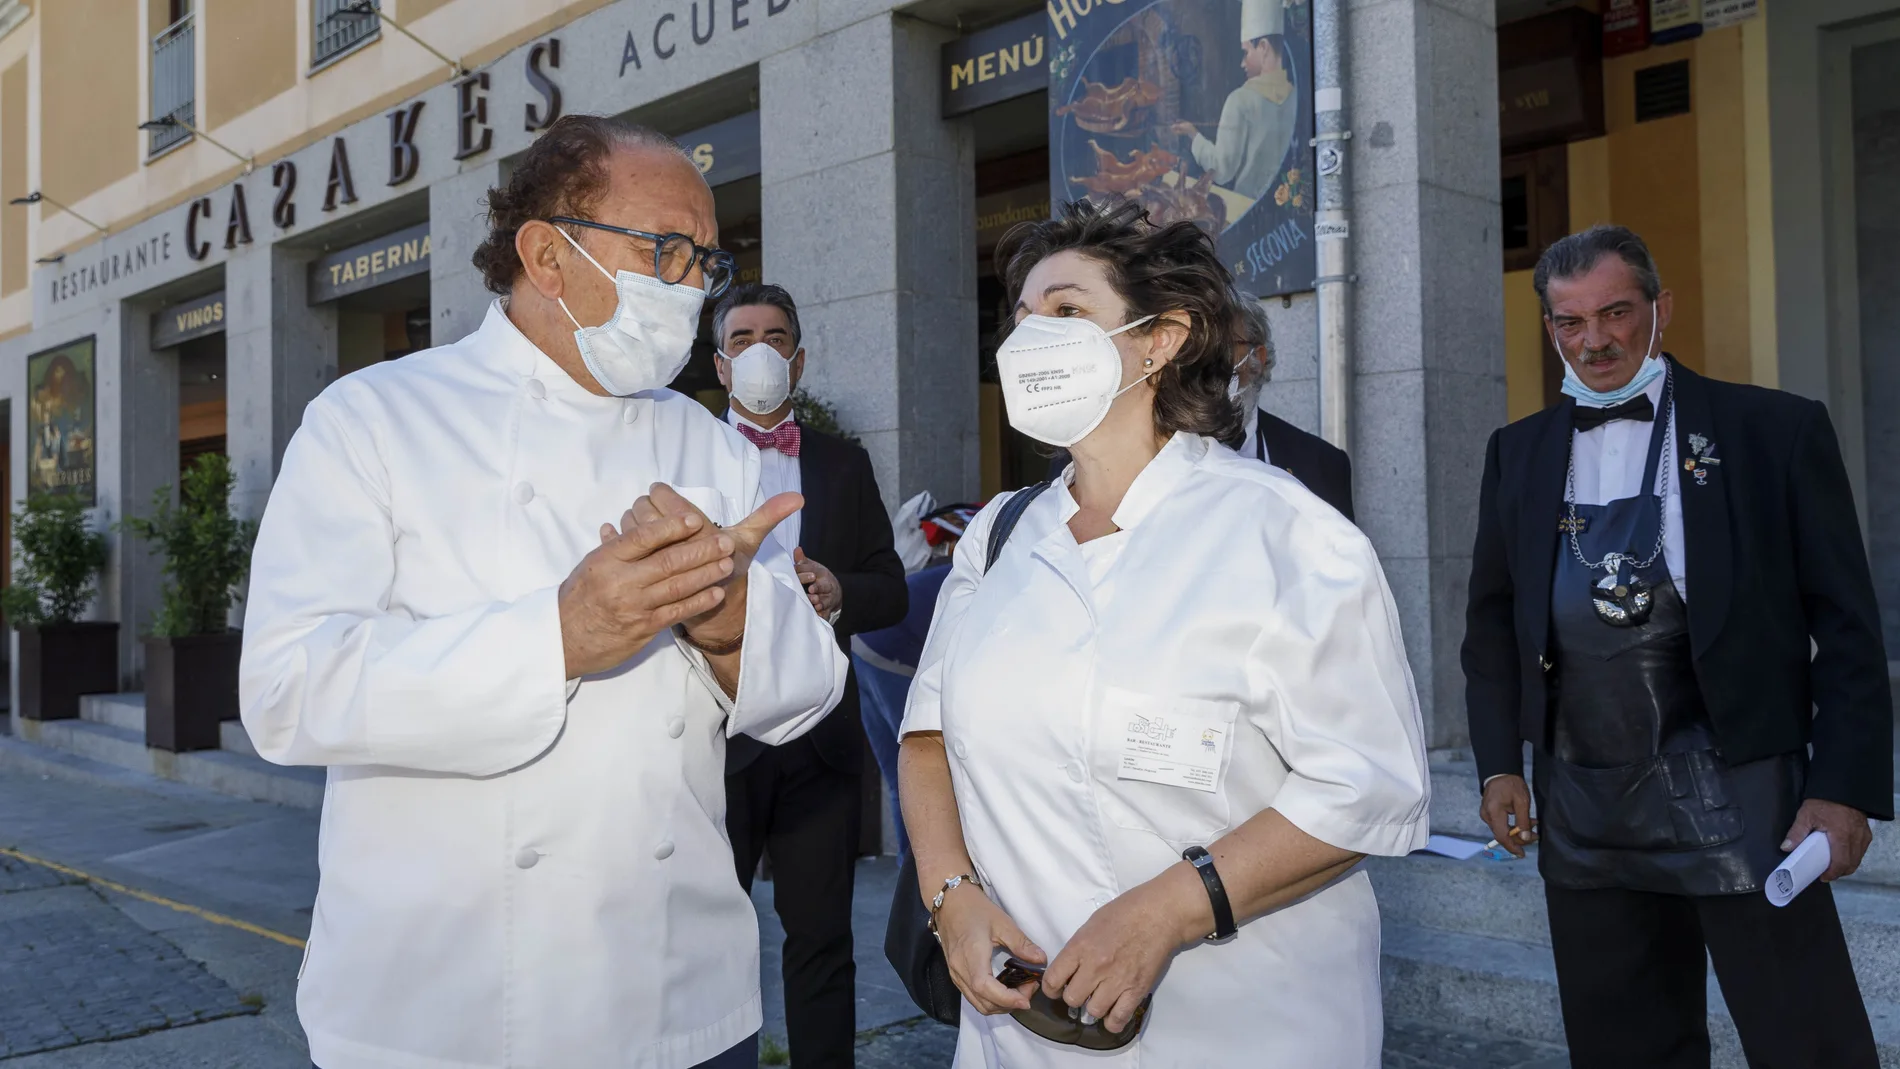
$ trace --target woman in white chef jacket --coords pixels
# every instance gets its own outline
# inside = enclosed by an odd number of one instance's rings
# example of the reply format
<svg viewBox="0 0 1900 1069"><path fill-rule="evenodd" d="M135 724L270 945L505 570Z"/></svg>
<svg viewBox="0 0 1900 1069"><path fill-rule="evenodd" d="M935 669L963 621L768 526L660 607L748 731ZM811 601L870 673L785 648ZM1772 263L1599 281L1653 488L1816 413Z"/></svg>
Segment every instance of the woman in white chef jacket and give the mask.
<svg viewBox="0 0 1900 1069"><path fill-rule="evenodd" d="M1231 452L1242 418L1228 398L1233 314L1224 269L1209 238L1190 223L1154 228L1134 205L1101 210L1075 203L1056 220L1017 228L1000 251L1017 324L997 355L1011 426L1074 454L1066 476L1029 505L987 575L984 550L1003 497L971 523L943 589L903 723L900 788L925 903L931 907L953 978L965 997L956 1066L1234 1066L1330 1069L1378 1065L1381 1045L1378 912L1361 858L1408 853L1427 839L1428 775L1420 718L1392 598L1368 539L1287 473ZM1041 992L1120 1034L1152 991L1137 1040L1110 1053L1049 1041L1007 1014L1029 1010L1033 984L1008 989L995 978L1002 951L1045 969Z"/></svg>

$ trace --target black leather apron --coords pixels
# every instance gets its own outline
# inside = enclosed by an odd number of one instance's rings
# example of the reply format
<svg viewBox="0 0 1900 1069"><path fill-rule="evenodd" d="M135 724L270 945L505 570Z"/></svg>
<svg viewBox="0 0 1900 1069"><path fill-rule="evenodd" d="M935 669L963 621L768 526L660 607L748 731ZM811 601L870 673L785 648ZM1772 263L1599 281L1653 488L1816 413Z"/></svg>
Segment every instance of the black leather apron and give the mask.
<svg viewBox="0 0 1900 1069"><path fill-rule="evenodd" d="M1691 896L1752 892L1783 857L1779 845L1801 796L1806 764L1799 755L1783 755L1732 767L1723 762L1696 680L1687 610L1660 551L1646 567L1632 568L1656 547L1663 502L1653 491L1670 422L1668 398L1655 420L1639 495L1598 506L1576 505L1578 548L1593 563L1614 552L1633 556L1618 578L1648 584L1654 602L1646 621L1617 627L1598 616L1591 585L1608 574L1579 562L1561 525L1551 604L1554 657L1549 704L1554 718L1552 750L1535 754L1533 777L1540 811L1539 873L1553 885L1569 889L1620 888Z"/></svg>

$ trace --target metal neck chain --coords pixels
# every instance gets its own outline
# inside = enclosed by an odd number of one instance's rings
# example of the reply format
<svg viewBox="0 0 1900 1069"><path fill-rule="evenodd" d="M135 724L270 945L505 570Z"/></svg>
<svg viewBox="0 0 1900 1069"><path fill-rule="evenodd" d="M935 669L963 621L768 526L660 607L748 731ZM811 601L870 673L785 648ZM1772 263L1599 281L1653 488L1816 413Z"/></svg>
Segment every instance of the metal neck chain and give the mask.
<svg viewBox="0 0 1900 1069"><path fill-rule="evenodd" d="M1647 568L1663 554L1669 511L1667 505L1672 465L1659 460L1655 492L1662 499L1656 541L1649 556L1639 561L1627 554L1612 552L1593 564L1582 554L1578 538L1579 520L1576 510L1575 475L1575 446L1577 434L1573 431L1566 477L1566 503L1568 510L1568 542L1572 553L1587 570L1614 571L1618 565L1627 562L1636 570ZM1662 398L1665 449L1673 440L1674 409L1673 404L1673 370L1667 378ZM1648 492L1648 486L1638 492Z"/></svg>

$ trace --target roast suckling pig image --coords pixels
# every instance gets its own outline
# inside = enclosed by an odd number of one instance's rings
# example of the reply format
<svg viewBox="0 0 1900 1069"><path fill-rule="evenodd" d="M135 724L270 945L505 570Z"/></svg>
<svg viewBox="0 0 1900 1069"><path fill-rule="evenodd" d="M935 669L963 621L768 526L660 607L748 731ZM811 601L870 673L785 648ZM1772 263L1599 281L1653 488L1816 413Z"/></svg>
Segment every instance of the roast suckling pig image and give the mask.
<svg viewBox="0 0 1900 1069"><path fill-rule="evenodd" d="M1082 98L1057 109L1057 116L1072 116L1079 127L1092 133L1119 133L1129 130L1139 110L1154 106L1161 99L1161 86L1129 76L1113 87L1083 79L1085 92Z"/></svg>

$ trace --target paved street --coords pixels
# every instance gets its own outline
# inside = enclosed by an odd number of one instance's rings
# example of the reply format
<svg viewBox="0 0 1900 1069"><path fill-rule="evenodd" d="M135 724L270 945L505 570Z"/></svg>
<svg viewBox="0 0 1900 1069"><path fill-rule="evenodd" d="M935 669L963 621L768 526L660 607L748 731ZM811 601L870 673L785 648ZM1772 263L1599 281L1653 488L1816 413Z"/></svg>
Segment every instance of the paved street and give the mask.
<svg viewBox="0 0 1900 1069"><path fill-rule="evenodd" d="M308 1069L308 1058L294 1008L295 979L316 886L314 812L245 802L64 757L47 767L46 753L0 734L0 877L0 1062L14 1069ZM950 1065L955 1031L920 1017L882 956L884 920L896 874L890 860L860 863L856 913L861 1069L936 1069ZM1562 1069L1561 1050L1514 1040L1469 1036L1402 1022L1388 1024L1385 1069ZM762 968L767 1008L762 1064L786 1065L778 951L782 936L771 908L771 883L759 883L754 894L765 936Z"/></svg>

